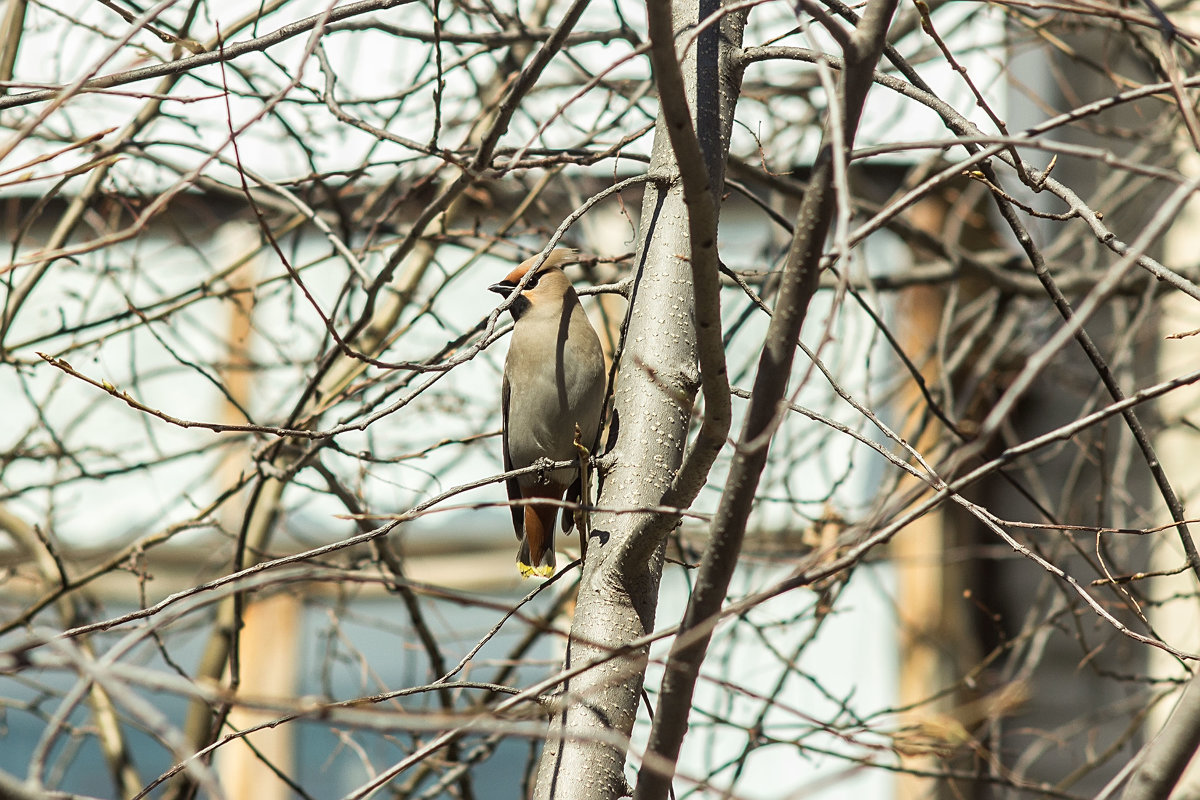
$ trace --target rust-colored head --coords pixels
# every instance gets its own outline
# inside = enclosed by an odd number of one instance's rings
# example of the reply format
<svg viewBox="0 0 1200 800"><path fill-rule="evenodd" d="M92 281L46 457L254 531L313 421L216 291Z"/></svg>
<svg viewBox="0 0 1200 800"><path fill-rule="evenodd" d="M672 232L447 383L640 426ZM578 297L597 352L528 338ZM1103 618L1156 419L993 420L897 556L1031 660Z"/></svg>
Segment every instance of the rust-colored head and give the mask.
<svg viewBox="0 0 1200 800"><path fill-rule="evenodd" d="M538 253L522 262L515 268L500 282L489 287L489 290L507 295L515 288L530 270L541 261L541 254ZM573 263L577 257L578 251L570 248L556 248L548 254L538 270L539 274L555 269L559 269L566 264Z"/></svg>
<svg viewBox="0 0 1200 800"><path fill-rule="evenodd" d="M565 299L569 304L574 296L570 281L562 271L562 265L572 263L578 254L576 250L558 247L548 255L535 274L525 285L520 297L508 308L515 319L520 319L533 304L545 304L552 301L560 306ZM501 281L488 287L492 291L508 298L530 271L541 261L541 253L523 261Z"/></svg>

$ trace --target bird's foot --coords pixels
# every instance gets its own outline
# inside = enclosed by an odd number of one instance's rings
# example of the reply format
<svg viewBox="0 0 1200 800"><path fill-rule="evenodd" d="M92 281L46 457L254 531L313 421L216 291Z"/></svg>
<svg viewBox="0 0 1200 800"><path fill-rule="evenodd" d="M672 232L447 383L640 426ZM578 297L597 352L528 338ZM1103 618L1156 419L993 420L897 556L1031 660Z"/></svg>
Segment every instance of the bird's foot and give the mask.
<svg viewBox="0 0 1200 800"><path fill-rule="evenodd" d="M553 467L556 461L544 456L538 458L532 465L537 468L536 477L536 483L541 484L550 483L547 474Z"/></svg>

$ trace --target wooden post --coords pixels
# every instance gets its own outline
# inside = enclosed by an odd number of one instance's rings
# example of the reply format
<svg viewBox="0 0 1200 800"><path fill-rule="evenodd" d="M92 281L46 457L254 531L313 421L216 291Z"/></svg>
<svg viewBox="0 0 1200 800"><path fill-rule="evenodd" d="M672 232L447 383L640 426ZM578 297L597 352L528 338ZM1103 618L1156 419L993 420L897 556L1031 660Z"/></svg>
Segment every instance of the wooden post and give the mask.
<svg viewBox="0 0 1200 800"><path fill-rule="evenodd" d="M896 740L897 750L910 754L902 760L905 766L919 772L937 772L946 768L953 752L963 744L964 722L956 715L970 699L955 691L948 691L978 659L978 644L966 612L964 594L967 584L962 567L948 562L946 552L967 545L972 533L955 525L953 510L944 505L907 526L892 541L891 554L897 573L897 610L900 633L898 703L905 709ZM927 386L935 387L948 377L941 374L941 363L935 350L946 302L946 290L939 286L915 286L900 293L897 332L900 345L919 368ZM979 239L985 225L982 213L977 220L962 220L963 213L975 216L976 206L934 194L912 208L909 221L921 229L941 238L952 223L961 225L960 237ZM901 435L936 465L945 438L953 435L928 414L927 404L914 380L900 398L907 415L900 429ZM943 780L900 772L896 784L896 800L941 800L966 796ZM917 478L906 478L898 487L899 493L917 487Z"/></svg>
<svg viewBox="0 0 1200 800"><path fill-rule="evenodd" d="M239 638L241 662L239 693L240 697L290 699L296 695L299 652L298 641L303 609L297 595L285 591L264 596L250 596L246 603ZM220 780L229 800L289 800L292 792L267 764L290 776L294 767L294 739L292 726L284 725L249 734L245 740L228 744L220 750L216 761ZM253 405L255 385L252 354L254 335L254 289L258 273L256 255L227 279L234 292L230 307L226 364L220 377L232 400L247 409ZM228 262L246 257L260 246L258 230L251 224L232 222L221 228L217 236L218 249ZM278 714L236 707L229 713L228 725L240 731L275 718ZM246 452L232 452L217 472L222 487L234 482L247 460ZM236 530L244 511L240 503L228 503L221 521L227 529ZM246 422L236 405L226 398L221 416L230 422Z"/></svg>

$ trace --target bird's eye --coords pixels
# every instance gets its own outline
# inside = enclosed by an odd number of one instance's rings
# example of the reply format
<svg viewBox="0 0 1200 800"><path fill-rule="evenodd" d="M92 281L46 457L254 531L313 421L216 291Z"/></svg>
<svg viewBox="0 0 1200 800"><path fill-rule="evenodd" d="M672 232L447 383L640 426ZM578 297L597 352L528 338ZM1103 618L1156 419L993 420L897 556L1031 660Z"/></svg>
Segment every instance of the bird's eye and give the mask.
<svg viewBox="0 0 1200 800"><path fill-rule="evenodd" d="M539 272L534 274L527 284L525 286L525 290L533 289L537 284L541 277L542 273Z"/></svg>

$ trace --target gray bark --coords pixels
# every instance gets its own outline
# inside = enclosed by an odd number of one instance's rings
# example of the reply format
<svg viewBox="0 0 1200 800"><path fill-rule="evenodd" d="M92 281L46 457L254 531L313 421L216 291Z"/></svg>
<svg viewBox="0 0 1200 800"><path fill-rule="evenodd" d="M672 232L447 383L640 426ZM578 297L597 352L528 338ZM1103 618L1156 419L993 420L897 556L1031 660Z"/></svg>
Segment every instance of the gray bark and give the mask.
<svg viewBox="0 0 1200 800"><path fill-rule="evenodd" d="M599 507L626 508L657 506L666 497L689 504L695 492L671 492L683 456L700 377L692 255L695 237L689 230L689 207L665 119L660 112L641 217L635 280L614 400L619 436L600 473ZM615 799L629 793L623 768L644 679L647 647L630 645L653 630L665 537L678 518L669 515L595 513L566 661L568 671L599 662L566 681L538 768L535 798ZM697 129L713 199L720 196L737 89L731 54L741 45L742 15L725 16L704 46L692 41L681 61L684 84L694 126L696 107L705 110ZM685 0L674 5L673 18L677 46L689 41L697 22L721 5L713 0ZM707 246L712 247L716 236L714 212ZM699 70L706 77L697 88L698 60L708 61Z"/></svg>
<svg viewBox="0 0 1200 800"><path fill-rule="evenodd" d="M873 0L859 25L850 33L831 21L825 25L841 43L846 57L837 94L844 128L829 126L797 217L795 232L781 280L780 290L759 363L751 399L717 513L710 526L710 537L680 629L672 646L647 749L647 759L640 772L633 800L660 800L668 795L687 725L696 680L741 549L744 533L774 430L774 422L785 393L800 332L810 302L817 289L824 243L836 212L835 183L837 154L850 151L872 79L874 67L882 52L897 0Z"/></svg>
<svg viewBox="0 0 1200 800"><path fill-rule="evenodd" d="M1157 736L1145 745L1139 756L1141 762L1126 787L1121 800L1162 800L1170 796L1189 762L1200 747L1200 676L1193 675L1167 722Z"/></svg>

